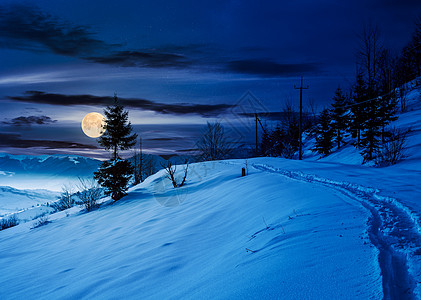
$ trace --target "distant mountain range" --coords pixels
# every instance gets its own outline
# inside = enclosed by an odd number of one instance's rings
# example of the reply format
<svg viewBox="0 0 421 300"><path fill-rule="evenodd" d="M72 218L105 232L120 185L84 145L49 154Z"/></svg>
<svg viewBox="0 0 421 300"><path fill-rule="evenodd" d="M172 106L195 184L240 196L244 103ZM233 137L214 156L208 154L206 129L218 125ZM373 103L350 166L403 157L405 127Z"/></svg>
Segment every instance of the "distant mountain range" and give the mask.
<svg viewBox="0 0 421 300"><path fill-rule="evenodd" d="M98 167L101 161L93 159L79 156L70 156L48 155L38 156L16 155L0 154L0 171L13 175L10 173L18 174L31 173L68 176L79 176L84 177L88 174L92 174Z"/></svg>

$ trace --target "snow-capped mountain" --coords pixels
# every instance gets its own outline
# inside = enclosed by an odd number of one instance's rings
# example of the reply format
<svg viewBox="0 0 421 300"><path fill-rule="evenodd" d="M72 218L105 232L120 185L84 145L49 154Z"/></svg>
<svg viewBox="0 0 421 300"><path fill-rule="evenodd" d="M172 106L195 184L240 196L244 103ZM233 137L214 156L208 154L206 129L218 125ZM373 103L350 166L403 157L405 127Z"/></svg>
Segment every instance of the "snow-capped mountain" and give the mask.
<svg viewBox="0 0 421 300"><path fill-rule="evenodd" d="M19 174L28 174L32 173L37 174L44 174L58 176L82 176L84 177L92 173L98 168L100 161L86 157L76 156L54 155L31 156L25 155L11 155L2 153L0 156L0 171L10 174L10 173Z"/></svg>

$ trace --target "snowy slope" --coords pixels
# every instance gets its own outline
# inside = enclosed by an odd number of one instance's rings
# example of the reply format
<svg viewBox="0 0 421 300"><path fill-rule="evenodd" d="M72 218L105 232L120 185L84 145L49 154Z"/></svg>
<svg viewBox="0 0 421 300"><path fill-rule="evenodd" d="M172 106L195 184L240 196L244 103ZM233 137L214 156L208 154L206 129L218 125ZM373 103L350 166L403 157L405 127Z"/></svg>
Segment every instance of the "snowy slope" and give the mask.
<svg viewBox="0 0 421 300"><path fill-rule="evenodd" d="M59 193L46 190L22 190L16 189L6 186L0 186L0 218L6 215L24 210L35 206L39 206L43 204L57 200Z"/></svg>
<svg viewBox="0 0 421 300"><path fill-rule="evenodd" d="M233 299L273 298L284 299L310 298L315 299L379 299L383 297L381 272L377 259L378 250L369 242L367 222L369 212L357 201L329 188L291 179L281 175L251 167L249 176L240 177L243 160L192 164L186 187L174 190L162 171L152 176L143 183L131 189L129 196L112 205L104 205L99 210L89 213L75 213L69 217L51 216L52 223L31 230L31 223L0 231L0 299L117 299ZM252 163L270 162L269 158L260 160Z"/></svg>
<svg viewBox="0 0 421 300"><path fill-rule="evenodd" d="M174 190L162 170L131 190L128 196L113 205L106 199L101 208L87 214L77 207L50 216L51 224L32 230L33 221L0 232L0 299L113 299L117 298L140 299L248 299L263 298L296 299L406 299L421 298L421 123L420 90L414 89L409 95L409 111L401 115L394 125L411 129L406 159L396 165L380 168L362 165L358 152L351 146L347 146L322 159L307 150L304 161L275 158L257 158L248 160L249 176L239 177L246 161L238 160L192 164L186 186ZM14 176L13 170L3 167L0 179Z"/></svg>

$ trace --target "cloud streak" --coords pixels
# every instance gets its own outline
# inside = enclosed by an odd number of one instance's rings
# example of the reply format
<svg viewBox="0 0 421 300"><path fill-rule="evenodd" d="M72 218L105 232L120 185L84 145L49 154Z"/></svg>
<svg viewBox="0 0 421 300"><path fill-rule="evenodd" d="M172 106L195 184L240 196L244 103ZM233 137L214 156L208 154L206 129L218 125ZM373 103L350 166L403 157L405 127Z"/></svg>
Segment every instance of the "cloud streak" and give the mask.
<svg viewBox="0 0 421 300"><path fill-rule="evenodd" d="M27 116L29 117L22 116L11 119L13 120L7 121L3 121L2 123L7 125L20 126L29 126L34 124L41 125L50 124L55 122L58 120L53 120L49 117L44 115L40 116Z"/></svg>
<svg viewBox="0 0 421 300"><path fill-rule="evenodd" d="M205 117L210 117L218 115L224 112L233 105L225 104L167 104L139 98L119 98L119 102L126 107L151 111L163 114L172 114L176 115L195 114L201 115ZM24 96L10 96L8 99L21 102L25 102L41 104L68 106L84 105L95 106L99 105L104 106L109 105L113 103L113 97L108 97L89 95L67 95L51 93L47 93L39 91L27 91Z"/></svg>
<svg viewBox="0 0 421 300"><path fill-rule="evenodd" d="M232 61L227 63L227 69L233 72L238 73L255 75L268 76L282 77L289 76L295 76L303 74L314 73L319 69L316 64L310 63L288 64L284 64L278 63L268 60L262 60L255 59L251 60L240 60Z"/></svg>
<svg viewBox="0 0 421 300"><path fill-rule="evenodd" d="M134 51L119 51L111 54L100 57L88 57L87 59L93 62L99 63L106 64L116 65L126 67L148 67L153 68L172 67L176 67L181 68L188 67L192 63L184 56L179 54L156 52Z"/></svg>
<svg viewBox="0 0 421 300"><path fill-rule="evenodd" d="M63 149L61 148L70 149L97 149L97 147L93 145L89 145L78 143L66 141L39 140L22 139L20 135L16 134L6 134L0 133L0 147L28 148L37 147L52 149Z"/></svg>

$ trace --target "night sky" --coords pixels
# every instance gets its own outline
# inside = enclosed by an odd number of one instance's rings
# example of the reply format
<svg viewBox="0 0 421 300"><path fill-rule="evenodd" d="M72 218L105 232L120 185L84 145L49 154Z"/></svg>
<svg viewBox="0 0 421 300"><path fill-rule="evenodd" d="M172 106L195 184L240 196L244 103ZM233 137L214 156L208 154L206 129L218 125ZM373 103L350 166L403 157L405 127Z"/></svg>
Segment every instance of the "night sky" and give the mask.
<svg viewBox="0 0 421 300"><path fill-rule="evenodd" d="M355 54L358 47L358 34L362 32L364 24L372 23L379 27L385 46L397 53L410 39L416 18L421 14L421 1L332 1L170 1L106 0L97 1L69 0L2 1L0 6L0 151L15 154L30 154L71 153L97 157L104 156L104 152L96 148L96 141L85 136L80 128L80 122L85 114L92 111L102 112L116 93L128 110L130 119L137 133L143 137L146 150L151 153L183 153L193 147L202 126L208 121L219 120L228 127L246 127L250 124L239 119L238 112L262 111L273 112L280 111L286 101L298 102L299 93L294 88L302 75L310 88L304 92L304 104L313 101L319 109L329 103L338 85L348 89L355 77Z"/></svg>

